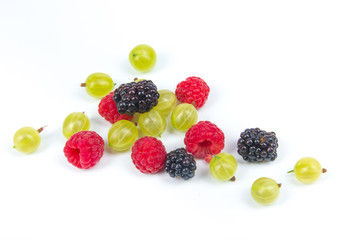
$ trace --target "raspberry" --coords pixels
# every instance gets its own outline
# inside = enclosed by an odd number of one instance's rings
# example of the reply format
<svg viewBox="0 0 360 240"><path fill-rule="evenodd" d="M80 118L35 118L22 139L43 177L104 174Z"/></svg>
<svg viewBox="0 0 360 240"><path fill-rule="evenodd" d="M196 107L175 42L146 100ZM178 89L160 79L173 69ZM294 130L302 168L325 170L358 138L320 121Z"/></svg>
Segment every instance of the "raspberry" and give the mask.
<svg viewBox="0 0 360 240"><path fill-rule="evenodd" d="M142 113L150 111L153 107L157 105L159 96L156 85L150 80L143 80L136 82L135 81L125 84L121 84L114 92L113 99L116 103L117 111L121 114L125 113L132 116L137 112Z"/></svg>
<svg viewBox="0 0 360 240"><path fill-rule="evenodd" d="M184 149L186 148L179 148L177 149L172 151L166 155L165 168L165 172L169 173L170 176L174 178L176 177L179 178L181 177L182 179L187 180L193 177L194 177L196 168L196 163L192 154L190 154Z"/></svg>
<svg viewBox="0 0 360 240"><path fill-rule="evenodd" d="M181 103L185 103L194 104L195 108L199 108L203 106L205 103L208 97L210 89L209 87L204 80L198 77L188 77L186 80L181 82L177 85L175 93L177 97L177 98Z"/></svg>
<svg viewBox="0 0 360 240"><path fill-rule="evenodd" d="M133 117L126 114L119 114L117 110L116 105L113 99L114 92L110 92L109 94L102 98L98 106L98 111L101 116L105 118L105 120L106 120L113 124L118 121L121 120L127 120L131 121Z"/></svg>
<svg viewBox="0 0 360 240"><path fill-rule="evenodd" d="M153 137L147 136L137 140L134 144L132 148L132 152L131 157L137 169L144 173L155 173L163 169L164 167L166 156L166 151L161 141Z"/></svg>
<svg viewBox="0 0 360 240"><path fill-rule="evenodd" d="M221 152L224 147L224 143L225 139L224 133L214 124L209 121L201 121L194 125L186 132L184 142L186 146L186 150L191 153L197 158L205 159L207 155L215 155Z"/></svg>
<svg viewBox="0 0 360 240"><path fill-rule="evenodd" d="M104 152L104 141L101 136L99 136L96 132L92 131L81 131L72 135L67 141L64 148L64 152L65 156L70 163L77 167L82 169L86 169L90 168L94 166L98 163Z"/></svg>
<svg viewBox="0 0 360 240"><path fill-rule="evenodd" d="M238 153L242 156L245 161L254 162L272 161L276 159L277 156L278 140L274 132L267 132L258 128L250 128L241 133L237 144L238 148Z"/></svg>

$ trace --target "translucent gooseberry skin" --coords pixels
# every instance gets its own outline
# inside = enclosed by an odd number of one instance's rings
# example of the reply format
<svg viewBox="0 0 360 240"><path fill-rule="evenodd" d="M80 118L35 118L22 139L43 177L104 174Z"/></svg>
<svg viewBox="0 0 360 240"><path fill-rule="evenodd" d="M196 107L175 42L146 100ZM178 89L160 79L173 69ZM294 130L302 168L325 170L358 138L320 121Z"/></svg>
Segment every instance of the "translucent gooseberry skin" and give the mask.
<svg viewBox="0 0 360 240"><path fill-rule="evenodd" d="M90 122L88 117L82 112L73 112L66 117L63 123L63 135L64 135L66 139L68 139L75 133L80 131L89 130L90 128Z"/></svg>
<svg viewBox="0 0 360 240"><path fill-rule="evenodd" d="M39 147L41 140L39 131L31 127L23 127L16 131L13 138L14 148L20 152L25 153L31 153L33 152Z"/></svg>
<svg viewBox="0 0 360 240"><path fill-rule="evenodd" d="M323 169L319 161L314 158L310 157L304 157L297 161L294 168L294 173L297 179L302 182L308 184L312 183L318 180L323 172Z"/></svg>
<svg viewBox="0 0 360 240"><path fill-rule="evenodd" d="M131 148L134 143L138 138L138 129L135 125L135 124L127 120L120 120L113 124L110 128L108 132L108 139L109 147L116 151L120 152L125 151Z"/></svg>
<svg viewBox="0 0 360 240"><path fill-rule="evenodd" d="M174 109L171 115L171 122L173 127L177 130L182 131L186 131L197 122L198 118L198 114L196 108L191 104L186 103L182 103L182 104L177 105Z"/></svg>
<svg viewBox="0 0 360 240"><path fill-rule="evenodd" d="M160 137L163 132L165 131L166 127L166 120L164 116L159 112L156 110L152 109L151 111L144 113L140 114L138 121L138 126L139 124L140 129L145 135L155 137Z"/></svg>
<svg viewBox="0 0 360 240"><path fill-rule="evenodd" d="M87 93L91 96L95 98L102 98L112 91L114 87L114 83L111 77L105 73L101 73L97 72L92 74L88 76L85 82L85 88Z"/></svg>
<svg viewBox="0 0 360 240"><path fill-rule="evenodd" d="M155 50L150 46L145 44L141 44L136 46L130 51L129 56L129 60L132 66L138 71L143 73L148 72L155 66L157 57Z"/></svg>
<svg viewBox="0 0 360 240"><path fill-rule="evenodd" d="M176 94L169 90L159 90L158 92L160 96L158 100L158 104L153 108L163 114L165 117L168 116L177 104L177 99Z"/></svg>
<svg viewBox="0 0 360 240"><path fill-rule="evenodd" d="M274 180L270 178L264 177L257 179L253 184L251 190L251 194L254 200L259 203L265 205L271 204L272 203L279 197L280 191L280 187L278 183Z"/></svg>
<svg viewBox="0 0 360 240"><path fill-rule="evenodd" d="M211 175L217 179L221 181L227 181L231 179L234 175L237 169L237 162L233 155L226 153L220 153L220 154L213 156L211 160L210 159L209 167Z"/></svg>

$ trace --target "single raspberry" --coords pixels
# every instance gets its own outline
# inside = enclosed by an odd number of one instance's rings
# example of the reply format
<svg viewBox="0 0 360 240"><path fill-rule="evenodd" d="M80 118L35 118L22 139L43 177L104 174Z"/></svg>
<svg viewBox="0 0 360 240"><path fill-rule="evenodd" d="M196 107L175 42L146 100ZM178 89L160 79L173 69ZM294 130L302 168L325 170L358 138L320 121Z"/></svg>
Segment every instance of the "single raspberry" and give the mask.
<svg viewBox="0 0 360 240"><path fill-rule="evenodd" d="M207 155L215 155L221 152L224 147L224 143L225 139L224 133L214 124L209 121L201 121L194 125L186 132L184 142L186 146L186 150L191 153L197 158L205 159Z"/></svg>
<svg viewBox="0 0 360 240"><path fill-rule="evenodd" d="M98 163L104 152L104 141L101 136L99 136L96 132L92 131L81 131L72 135L67 141L64 148L64 153L68 161L75 166L82 169L86 169L90 168L94 166Z"/></svg>
<svg viewBox="0 0 360 240"><path fill-rule="evenodd" d="M131 157L137 169L144 173L155 173L163 169L164 167L166 156L166 150L161 141L153 137L147 136L139 139L135 142L132 148L132 152Z"/></svg>
<svg viewBox="0 0 360 240"><path fill-rule="evenodd" d="M198 108L202 107L205 103L208 98L209 93L210 89L209 87L204 80L198 77L188 77L186 80L181 82L177 85L175 93L177 97L178 100L182 103L187 103L194 104L195 107Z"/></svg>
<svg viewBox="0 0 360 240"><path fill-rule="evenodd" d="M119 114L117 110L115 102L113 99L114 92L110 92L109 94L102 98L98 106L98 111L101 116L105 118L105 120L106 120L113 124L118 121L121 120L127 120L131 121L133 117L126 114Z"/></svg>

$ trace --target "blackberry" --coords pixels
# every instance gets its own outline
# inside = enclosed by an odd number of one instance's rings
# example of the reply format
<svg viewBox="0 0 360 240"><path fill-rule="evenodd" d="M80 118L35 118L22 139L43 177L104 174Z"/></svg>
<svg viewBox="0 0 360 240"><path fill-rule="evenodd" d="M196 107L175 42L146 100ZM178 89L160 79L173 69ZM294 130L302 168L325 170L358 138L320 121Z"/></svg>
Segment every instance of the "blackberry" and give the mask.
<svg viewBox="0 0 360 240"><path fill-rule="evenodd" d="M277 156L278 140L274 132L267 132L258 128L250 128L241 133L237 145L238 149L238 153L242 156L245 161L254 162L272 161L276 159Z"/></svg>
<svg viewBox="0 0 360 240"><path fill-rule="evenodd" d="M114 91L113 100L115 101L117 110L120 114L126 114L132 116L137 112L142 113L150 111L153 107L157 105L159 96L156 85L150 80L143 80L136 82L134 81L126 84L122 84Z"/></svg>
<svg viewBox="0 0 360 240"><path fill-rule="evenodd" d="M179 148L170 152L166 155L165 166L165 170L170 176L174 178L176 177L180 178L180 177L185 180L187 180L193 177L194 177L196 168L196 163L192 154L190 154L184 149L186 148Z"/></svg>

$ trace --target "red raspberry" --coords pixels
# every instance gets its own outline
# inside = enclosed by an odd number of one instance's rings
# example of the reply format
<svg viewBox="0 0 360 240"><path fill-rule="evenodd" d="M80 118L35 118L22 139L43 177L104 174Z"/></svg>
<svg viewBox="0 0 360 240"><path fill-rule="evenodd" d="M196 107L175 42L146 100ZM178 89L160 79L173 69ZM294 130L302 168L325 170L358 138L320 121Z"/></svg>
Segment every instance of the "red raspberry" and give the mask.
<svg viewBox="0 0 360 240"><path fill-rule="evenodd" d="M118 121L121 120L127 120L131 121L133 118L133 116L130 116L126 114L119 114L117 110L115 102L113 99L114 92L111 92L102 98L99 104L98 109L99 114L103 117L108 121L113 124Z"/></svg>
<svg viewBox="0 0 360 240"><path fill-rule="evenodd" d="M96 132L92 131L81 131L72 135L67 141L64 148L64 153L68 161L75 166L82 169L87 169L92 167L98 163L104 152L104 141L101 136L99 136Z"/></svg>
<svg viewBox="0 0 360 240"><path fill-rule="evenodd" d="M178 100L182 103L187 103L194 104L195 108L199 108L203 106L205 103L208 97L210 89L209 87L204 80L198 77L188 77L186 80L181 82L177 85L175 93L177 97Z"/></svg>
<svg viewBox="0 0 360 240"><path fill-rule="evenodd" d="M186 150L191 153L197 158L205 159L207 155L215 155L221 152L224 147L224 143L225 139L224 133L214 124L208 121L201 121L194 125L186 132L184 142L186 146Z"/></svg>
<svg viewBox="0 0 360 240"><path fill-rule="evenodd" d="M153 137L146 136L137 140L134 144L132 148L132 152L131 157L137 169L144 173L155 173L163 169L165 164L166 156L166 151L161 141Z"/></svg>

